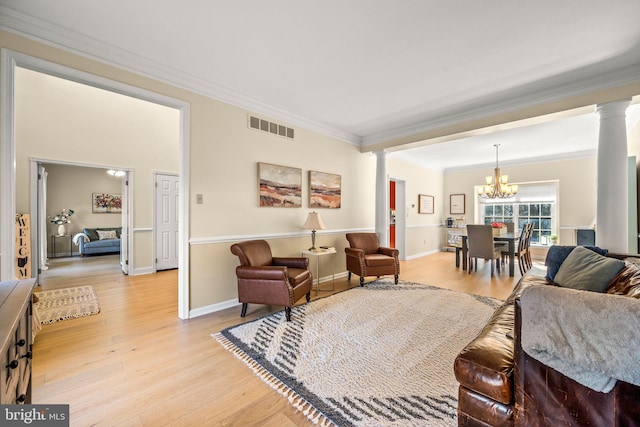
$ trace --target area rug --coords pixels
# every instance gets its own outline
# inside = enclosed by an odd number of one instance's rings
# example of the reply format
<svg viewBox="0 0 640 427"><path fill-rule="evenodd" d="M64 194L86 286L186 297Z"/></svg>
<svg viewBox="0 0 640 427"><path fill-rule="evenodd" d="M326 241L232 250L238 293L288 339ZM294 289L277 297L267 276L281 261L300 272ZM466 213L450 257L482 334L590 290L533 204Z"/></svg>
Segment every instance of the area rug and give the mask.
<svg viewBox="0 0 640 427"><path fill-rule="evenodd" d="M88 286L82 286L43 291L34 293L38 300L34 305L34 312L36 312L41 324L50 324L59 321L98 314L100 311L100 307L97 296L92 287Z"/></svg>
<svg viewBox="0 0 640 427"><path fill-rule="evenodd" d="M397 286L392 280L382 279L366 285L294 307L291 322L286 322L283 310L256 320L226 329L212 336L245 363L261 378L316 424L331 426L457 426L457 384L453 371L453 361L462 348L476 336L501 301L426 285L401 281Z"/></svg>

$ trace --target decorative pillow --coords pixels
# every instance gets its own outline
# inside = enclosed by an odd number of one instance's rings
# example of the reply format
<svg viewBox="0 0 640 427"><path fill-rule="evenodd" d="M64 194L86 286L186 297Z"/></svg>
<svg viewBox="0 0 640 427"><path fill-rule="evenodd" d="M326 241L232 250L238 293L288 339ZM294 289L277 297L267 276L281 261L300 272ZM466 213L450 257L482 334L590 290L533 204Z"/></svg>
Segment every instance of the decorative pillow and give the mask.
<svg viewBox="0 0 640 427"><path fill-rule="evenodd" d="M115 230L107 230L109 231L103 230L95 230L98 234L99 238L99 240L117 239L117 235Z"/></svg>
<svg viewBox="0 0 640 427"><path fill-rule="evenodd" d="M632 265L640 266L640 258L634 257L628 257L624 259L624 260L627 265L631 264Z"/></svg>
<svg viewBox="0 0 640 427"><path fill-rule="evenodd" d="M561 265L566 258L576 246L564 246L554 245L549 248L545 261L545 266L547 266L547 271L546 278L553 281ZM583 246L583 247L591 250L601 255L606 256L609 250L595 246Z"/></svg>
<svg viewBox="0 0 640 427"><path fill-rule="evenodd" d="M560 267L554 279L555 283L563 287L598 292L604 292L612 279L618 275L625 266L624 261L605 257L579 245L568 255Z"/></svg>
<svg viewBox="0 0 640 427"><path fill-rule="evenodd" d="M99 237L97 233L95 228L83 228L83 233L89 237L90 241L94 241L99 240Z"/></svg>

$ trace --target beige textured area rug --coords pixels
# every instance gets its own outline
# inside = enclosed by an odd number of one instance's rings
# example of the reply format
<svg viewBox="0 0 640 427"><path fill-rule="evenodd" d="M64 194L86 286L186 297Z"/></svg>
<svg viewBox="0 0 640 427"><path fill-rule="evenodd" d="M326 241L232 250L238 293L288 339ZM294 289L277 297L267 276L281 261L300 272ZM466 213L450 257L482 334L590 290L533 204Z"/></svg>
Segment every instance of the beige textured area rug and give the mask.
<svg viewBox="0 0 640 427"><path fill-rule="evenodd" d="M94 315L100 313L100 308L97 296L95 292L91 286L80 286L33 293L39 299L34 305L34 317L38 319L41 324L48 324L63 320Z"/></svg>
<svg viewBox="0 0 640 427"><path fill-rule="evenodd" d="M216 339L311 420L319 425L360 426L457 426L457 384L453 372L453 361L461 349L477 335L500 302L494 299L407 282L394 285L392 280L381 279L362 287L355 288L292 308L292 322L285 322L283 310L251 322L226 329L214 335Z"/></svg>

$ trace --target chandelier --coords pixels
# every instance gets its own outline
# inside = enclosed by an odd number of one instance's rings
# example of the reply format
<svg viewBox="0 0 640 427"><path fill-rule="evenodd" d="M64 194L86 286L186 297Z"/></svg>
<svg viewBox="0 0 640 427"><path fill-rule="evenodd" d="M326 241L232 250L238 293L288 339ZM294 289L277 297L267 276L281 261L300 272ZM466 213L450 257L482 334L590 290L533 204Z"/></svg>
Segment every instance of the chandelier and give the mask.
<svg viewBox="0 0 640 427"><path fill-rule="evenodd" d="M502 198L508 198L514 196L518 190L518 185L512 184L508 184L508 175L500 175L500 170L498 160L498 148L500 144L493 144L496 149L496 164L493 176L486 176L486 184L478 186L478 196L489 199Z"/></svg>

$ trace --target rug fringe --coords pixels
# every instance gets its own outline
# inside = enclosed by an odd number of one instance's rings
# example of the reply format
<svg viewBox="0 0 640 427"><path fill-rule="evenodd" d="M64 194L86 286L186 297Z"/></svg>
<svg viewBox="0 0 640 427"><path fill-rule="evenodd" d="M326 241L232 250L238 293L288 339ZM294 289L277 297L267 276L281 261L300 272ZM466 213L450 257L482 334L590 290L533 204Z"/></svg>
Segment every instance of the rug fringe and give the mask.
<svg viewBox="0 0 640 427"><path fill-rule="evenodd" d="M282 396L288 399L289 403L309 419L313 423L322 427L339 427L335 423L328 418L303 397L281 381L240 349L233 343L220 333L215 333L211 336L218 341L225 349L229 351L248 366L259 378Z"/></svg>

